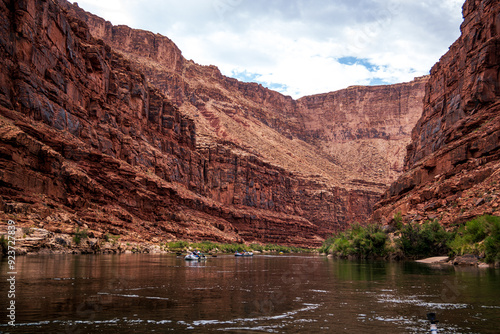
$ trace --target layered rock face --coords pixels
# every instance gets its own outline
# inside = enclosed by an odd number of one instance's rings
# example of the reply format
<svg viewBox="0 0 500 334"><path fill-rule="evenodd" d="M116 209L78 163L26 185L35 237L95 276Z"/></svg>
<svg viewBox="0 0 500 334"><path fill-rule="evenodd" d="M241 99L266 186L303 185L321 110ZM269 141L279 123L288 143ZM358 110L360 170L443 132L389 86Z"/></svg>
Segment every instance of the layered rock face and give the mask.
<svg viewBox="0 0 500 334"><path fill-rule="evenodd" d="M487 1L467 0L463 7L464 22L461 26L461 37L452 45L450 49L432 69L430 78L426 88L423 113L412 132L412 141L408 148L405 164L405 173L392 185L376 208L374 215L374 220L385 221L399 211L409 220L439 219L445 224L460 223L480 214L498 214L499 203L500 151L500 3L496 1Z"/></svg>
<svg viewBox="0 0 500 334"><path fill-rule="evenodd" d="M64 1L0 1L2 16L0 78L0 220L14 219L21 225L42 227L50 231L72 233L76 227L87 228L97 237L109 233L133 240L159 241L179 239L272 243L314 247L332 231L366 218L385 187L402 166L396 156L409 139L408 133L420 113L425 78L406 84L376 87L355 87L340 91L296 100L252 83L244 83L225 77L213 66L201 66L183 58L179 49L166 37L122 26L117 27ZM395 151L388 155L383 148L391 146ZM363 153L363 160L355 161L357 152Z"/></svg>
<svg viewBox="0 0 500 334"><path fill-rule="evenodd" d="M215 66L201 66L184 59L180 51L171 40L163 36L125 26L116 26L73 5L62 2L71 13L87 23L92 34L134 60L150 81L162 90L180 108L196 115L197 131L202 139L198 141L200 145L205 144L205 138L210 138L208 145L215 140L228 140L243 146L255 148L257 152L277 164L284 164L277 150L269 152L268 148L260 146L262 139L255 141L253 135L246 139L243 135L252 132L247 129L253 118L261 127L268 127L289 139L299 139L314 146L316 151L334 164L351 173L351 179L370 185L371 190L380 193L402 173L404 157L412 129L421 114L424 89L427 77L418 78L412 82L385 86L357 86L335 92L304 97L296 101L289 97L267 89L256 83L245 83L223 76ZM288 169L294 169L297 161L282 166ZM279 144L274 141L273 146Z"/></svg>
<svg viewBox="0 0 500 334"><path fill-rule="evenodd" d="M334 159L342 166L357 175L355 182L378 184L382 191L400 175L403 170L403 162L412 128L420 116L425 85L428 77L420 77L409 83L369 87L357 86L331 93L309 96L299 99L299 110L304 126L303 139L314 144Z"/></svg>

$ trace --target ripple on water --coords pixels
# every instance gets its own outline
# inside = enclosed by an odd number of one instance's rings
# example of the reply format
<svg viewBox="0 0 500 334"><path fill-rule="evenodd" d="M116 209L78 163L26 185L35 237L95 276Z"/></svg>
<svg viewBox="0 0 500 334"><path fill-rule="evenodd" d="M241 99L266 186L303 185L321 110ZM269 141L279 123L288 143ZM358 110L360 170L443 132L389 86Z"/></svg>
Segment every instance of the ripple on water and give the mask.
<svg viewBox="0 0 500 334"><path fill-rule="evenodd" d="M310 291L313 292L324 293L328 293L328 291L324 290L311 289Z"/></svg>
<svg viewBox="0 0 500 334"><path fill-rule="evenodd" d="M278 333L277 329L276 331L277 326L254 326L250 327L231 327L218 329L221 331L256 331L272 333Z"/></svg>
<svg viewBox="0 0 500 334"><path fill-rule="evenodd" d="M393 324L404 327L408 332L413 333L427 333L430 329L430 325L427 320L419 319L413 319L402 316L395 317L383 316L376 316L369 320L372 320L395 323ZM445 333L462 333L464 329L466 330L470 330L470 328L459 328L459 327L447 324L438 324L438 332Z"/></svg>
<svg viewBox="0 0 500 334"><path fill-rule="evenodd" d="M96 294L100 295L104 295L116 297L135 298L151 299L160 300L169 300L169 298L162 297L156 296L142 296L135 294L118 294L103 292L99 292Z"/></svg>
<svg viewBox="0 0 500 334"><path fill-rule="evenodd" d="M272 316L267 316L243 318L238 318L230 320L197 320L190 323L184 323L184 325L198 327L207 326L230 325L236 325L230 327L218 328L218 330L226 331L233 330L258 330L268 332L275 332L276 328L282 327L284 323L269 325L258 325L258 323L273 320L293 320L293 322L303 323L310 322L316 322L316 320L310 319L293 319L297 314L314 310L321 306L320 304L314 304L304 303L302 308ZM251 326L246 325L251 323Z"/></svg>
<svg viewBox="0 0 500 334"><path fill-rule="evenodd" d="M408 304L416 306L435 309L445 310L462 309L470 307L468 304L456 303L446 303L426 302L413 296L397 297L393 295L383 294L379 296L377 302L381 303L392 304Z"/></svg>

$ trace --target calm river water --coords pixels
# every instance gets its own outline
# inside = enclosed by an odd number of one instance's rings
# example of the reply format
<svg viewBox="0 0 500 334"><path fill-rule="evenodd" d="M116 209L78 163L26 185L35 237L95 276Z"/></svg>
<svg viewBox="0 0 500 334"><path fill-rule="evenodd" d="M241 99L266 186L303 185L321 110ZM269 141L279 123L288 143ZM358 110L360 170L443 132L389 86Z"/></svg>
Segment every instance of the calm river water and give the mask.
<svg viewBox="0 0 500 334"><path fill-rule="evenodd" d="M173 255L119 255L25 256L16 258L16 327L9 326L6 311L8 300L7 261L0 262L0 291L2 295L0 333L129 333L168 332L285 333L427 333L429 328L426 313L433 312L437 313L439 333L500 333L500 271L496 269L433 267L424 264L405 262L350 262L313 255L256 255L252 258L237 258L231 255L220 255L205 262L187 262Z"/></svg>

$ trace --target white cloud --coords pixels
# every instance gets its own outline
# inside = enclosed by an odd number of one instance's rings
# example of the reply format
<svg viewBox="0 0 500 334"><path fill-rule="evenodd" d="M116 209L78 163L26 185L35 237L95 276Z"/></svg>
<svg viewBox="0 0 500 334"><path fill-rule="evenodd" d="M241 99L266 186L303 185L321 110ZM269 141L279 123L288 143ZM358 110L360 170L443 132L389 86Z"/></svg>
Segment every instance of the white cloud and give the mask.
<svg viewBox="0 0 500 334"><path fill-rule="evenodd" d="M131 13L129 9L123 1L119 0L110 0L106 1L98 0L85 0L78 3L86 10L102 17L116 25L117 24L126 24L131 26L140 25L140 22L137 22L134 18L133 13Z"/></svg>
<svg viewBox="0 0 500 334"><path fill-rule="evenodd" d="M218 66L223 74L245 80L251 79L294 97L337 90L351 85L383 82L392 83L411 80L416 76L427 74L432 66L459 35L459 26L461 22L461 0L444 0L439 2L428 0L413 2L402 0L318 0L313 2L305 0L255 0L251 1L237 0L154 0L144 1L122 0L101 1L93 0L80 0L80 6L117 24L123 24L160 33L172 39L182 51L185 57L201 64ZM365 60L349 65L338 61L343 57L353 57Z"/></svg>

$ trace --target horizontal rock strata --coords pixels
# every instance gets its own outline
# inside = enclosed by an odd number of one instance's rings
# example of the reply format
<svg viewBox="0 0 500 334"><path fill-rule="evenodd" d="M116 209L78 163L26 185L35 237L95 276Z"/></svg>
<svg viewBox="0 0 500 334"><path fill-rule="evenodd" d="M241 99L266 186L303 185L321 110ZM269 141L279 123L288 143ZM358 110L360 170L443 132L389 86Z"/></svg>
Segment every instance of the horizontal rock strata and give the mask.
<svg viewBox="0 0 500 334"><path fill-rule="evenodd" d="M401 172L401 151L409 143L409 133L420 113L425 77L410 83L375 87L352 87L345 90L295 100L254 83L244 83L223 76L215 66L201 66L183 58L175 44L164 36L123 26L115 26L64 1L26 0L0 3L1 24L0 101L0 213L2 221L13 218L22 226L36 226L52 232L70 234L78 227L89 229L97 238L109 233L136 241L145 240L153 242L177 239L270 243L316 247L328 234L353 222L366 220L384 188Z"/></svg>
<svg viewBox="0 0 500 334"><path fill-rule="evenodd" d="M412 142L408 147L405 162L405 172L389 189L377 205L373 216L376 221L387 222L396 212L401 212L407 220L420 221L438 219L446 225L463 222L482 214L499 214L500 172L500 3L496 1L487 1L467 0L463 7L464 21L461 26L461 36L433 68L426 89L423 113L412 132Z"/></svg>

